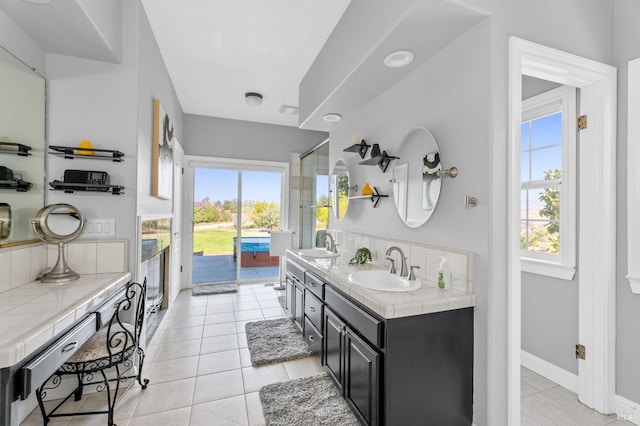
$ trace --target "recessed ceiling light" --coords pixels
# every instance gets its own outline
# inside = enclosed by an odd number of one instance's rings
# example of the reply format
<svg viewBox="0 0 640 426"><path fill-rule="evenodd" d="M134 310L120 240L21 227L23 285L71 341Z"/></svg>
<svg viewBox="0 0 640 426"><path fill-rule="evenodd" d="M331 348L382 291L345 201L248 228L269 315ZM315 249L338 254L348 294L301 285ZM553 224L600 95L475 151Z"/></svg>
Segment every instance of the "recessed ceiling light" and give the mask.
<svg viewBox="0 0 640 426"><path fill-rule="evenodd" d="M22 0L28 3L36 4L38 5L42 5L49 4L51 0Z"/></svg>
<svg viewBox="0 0 640 426"><path fill-rule="evenodd" d="M324 120L330 122L336 122L341 120L342 118L343 117L339 114L335 113L328 113L323 116L323 118Z"/></svg>
<svg viewBox="0 0 640 426"><path fill-rule="evenodd" d="M262 103L262 96L260 93L252 92L249 92L245 93L245 101L248 105L253 106L260 106Z"/></svg>
<svg viewBox="0 0 640 426"><path fill-rule="evenodd" d="M412 52L404 50L398 50L400 51L395 51L387 55L384 60L384 64L389 67L394 68L403 67L409 64L413 61L414 55Z"/></svg>

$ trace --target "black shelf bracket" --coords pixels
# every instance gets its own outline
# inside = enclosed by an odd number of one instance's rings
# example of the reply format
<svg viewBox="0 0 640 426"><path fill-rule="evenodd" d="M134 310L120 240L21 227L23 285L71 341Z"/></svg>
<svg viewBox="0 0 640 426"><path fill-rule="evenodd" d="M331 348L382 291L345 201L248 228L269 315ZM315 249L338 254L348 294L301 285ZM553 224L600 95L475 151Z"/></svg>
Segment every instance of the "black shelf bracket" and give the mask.
<svg viewBox="0 0 640 426"><path fill-rule="evenodd" d="M96 159L105 160L110 160L114 162L123 162L124 153L116 150L112 150L80 147L58 146L51 146L50 144L49 149L52 150L48 153L69 159L78 158Z"/></svg>
<svg viewBox="0 0 640 426"><path fill-rule="evenodd" d="M378 203L380 200L380 198L386 198L390 196L388 195L380 194L377 188L378 187L373 186L374 194L371 195L371 200L373 204L373 208L377 207Z"/></svg>
<svg viewBox="0 0 640 426"><path fill-rule="evenodd" d="M370 145L366 143L367 142L363 139L360 143L356 144L355 144L344 149L343 152L358 152L361 158L365 157Z"/></svg>
<svg viewBox="0 0 640 426"><path fill-rule="evenodd" d="M360 165L378 165L384 174L387 169L391 161L395 159L399 159L399 157L389 155L386 151L381 151L379 145L380 144L373 144L371 152L371 158L359 162Z"/></svg>

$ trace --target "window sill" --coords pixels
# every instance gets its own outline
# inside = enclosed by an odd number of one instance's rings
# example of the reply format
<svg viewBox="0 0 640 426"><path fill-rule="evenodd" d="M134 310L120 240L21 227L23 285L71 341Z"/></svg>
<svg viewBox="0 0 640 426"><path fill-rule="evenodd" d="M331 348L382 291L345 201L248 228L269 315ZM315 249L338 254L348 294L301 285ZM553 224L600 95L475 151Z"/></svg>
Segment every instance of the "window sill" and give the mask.
<svg viewBox="0 0 640 426"><path fill-rule="evenodd" d="M627 275L627 279L629 280L632 293L636 294L640 294L640 278L638 277L633 277L629 275Z"/></svg>
<svg viewBox="0 0 640 426"><path fill-rule="evenodd" d="M557 263L542 260L527 258L521 258L521 271L541 275L552 277L565 280L572 280L576 271L575 267L571 267Z"/></svg>

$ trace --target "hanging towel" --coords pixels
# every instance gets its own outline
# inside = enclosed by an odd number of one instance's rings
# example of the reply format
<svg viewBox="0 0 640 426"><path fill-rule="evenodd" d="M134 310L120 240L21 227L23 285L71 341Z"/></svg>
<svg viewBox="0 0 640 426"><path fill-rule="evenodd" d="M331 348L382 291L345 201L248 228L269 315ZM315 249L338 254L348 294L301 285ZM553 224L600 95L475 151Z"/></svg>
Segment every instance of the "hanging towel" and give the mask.
<svg viewBox="0 0 640 426"><path fill-rule="evenodd" d="M287 230L282 230L280 231L272 231L270 235L270 243L269 248L270 256L281 256L285 254L286 250L292 248L292 239L294 232Z"/></svg>

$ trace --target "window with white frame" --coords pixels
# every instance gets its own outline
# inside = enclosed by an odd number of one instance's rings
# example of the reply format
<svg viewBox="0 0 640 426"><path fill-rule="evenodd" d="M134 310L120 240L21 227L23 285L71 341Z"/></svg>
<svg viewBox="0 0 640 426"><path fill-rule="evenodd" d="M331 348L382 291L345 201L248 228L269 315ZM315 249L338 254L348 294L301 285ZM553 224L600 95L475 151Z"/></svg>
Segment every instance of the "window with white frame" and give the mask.
<svg viewBox="0 0 640 426"><path fill-rule="evenodd" d="M520 236L521 258L521 267L523 271L546 275L569 280L575 275L576 221L576 93L575 88L564 86L524 100L522 106L521 141L521 232Z"/></svg>

